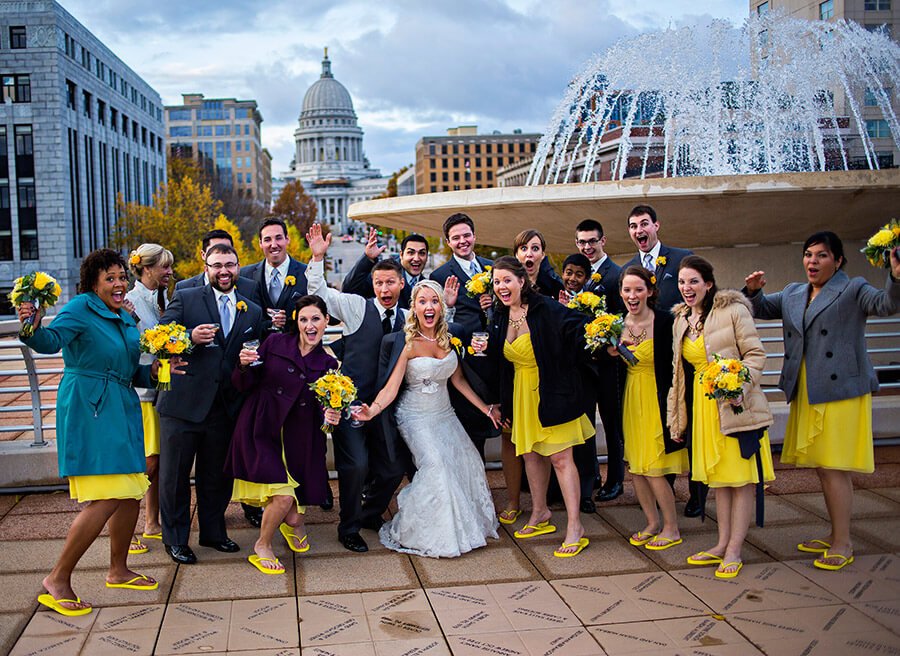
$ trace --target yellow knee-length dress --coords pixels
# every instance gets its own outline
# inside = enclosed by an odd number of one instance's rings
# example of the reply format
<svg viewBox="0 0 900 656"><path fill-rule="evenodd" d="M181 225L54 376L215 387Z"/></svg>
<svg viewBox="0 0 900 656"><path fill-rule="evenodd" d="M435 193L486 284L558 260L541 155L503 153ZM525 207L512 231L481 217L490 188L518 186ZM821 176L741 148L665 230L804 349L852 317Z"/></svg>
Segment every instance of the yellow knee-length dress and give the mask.
<svg viewBox="0 0 900 656"><path fill-rule="evenodd" d="M630 473L645 476L657 477L669 474L681 474L689 469L688 450L681 449L673 453L666 453L655 376L653 338L644 341L635 347L628 346L638 360L636 365L629 364L625 386L623 409L624 459L628 464Z"/></svg>
<svg viewBox="0 0 900 656"><path fill-rule="evenodd" d="M796 396L791 404L782 453L780 461L802 467L816 467L866 473L874 472L874 459L872 425L872 398L870 393L853 398L816 404L809 404L805 360L800 367Z"/></svg>
<svg viewBox="0 0 900 656"><path fill-rule="evenodd" d="M141 409L144 434L144 443L145 457L149 457L160 453L160 428L159 417L153 402L143 400L140 404Z"/></svg>
<svg viewBox="0 0 900 656"><path fill-rule="evenodd" d="M515 372L514 376L512 442L516 447L516 455L532 452L547 456L560 452L568 448L582 443L594 434L595 430L586 415L563 424L547 427L541 425L538 413L539 399L539 374L529 333L521 334L512 343L504 340L503 351L504 357L514 365ZM578 399L573 399L573 403L577 403Z"/></svg>
<svg viewBox="0 0 900 656"><path fill-rule="evenodd" d="M706 397L701 384L701 373L708 363L702 335L693 342L686 336L683 341L683 356L695 369L693 384L692 453L692 478L707 484L711 487L739 487L747 484L760 482L756 458L761 459L764 483L775 479L770 443L767 432L761 438L759 451L749 459L742 459L738 440L724 435L720 429L718 402Z"/></svg>
<svg viewBox="0 0 900 656"><path fill-rule="evenodd" d="M287 496L294 497L294 491L300 485L291 476L285 458L283 436L282 431L282 461L285 467L287 482L283 483L258 483L235 478L233 484L232 500L256 507L265 507L273 496ZM300 513L305 513L306 506L300 506L295 500L295 505Z"/></svg>
<svg viewBox="0 0 900 656"><path fill-rule="evenodd" d="M71 498L81 502L111 499L142 499L150 485L149 479L145 473L124 474L77 475L68 477Z"/></svg>

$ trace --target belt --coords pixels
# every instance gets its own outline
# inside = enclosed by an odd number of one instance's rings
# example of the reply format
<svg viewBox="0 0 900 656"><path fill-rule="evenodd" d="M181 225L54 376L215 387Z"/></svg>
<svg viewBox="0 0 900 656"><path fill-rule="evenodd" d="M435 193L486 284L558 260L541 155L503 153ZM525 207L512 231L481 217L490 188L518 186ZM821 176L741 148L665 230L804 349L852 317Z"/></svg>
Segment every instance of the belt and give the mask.
<svg viewBox="0 0 900 656"><path fill-rule="evenodd" d="M128 388L132 388L132 379L124 377L112 370L101 372L94 370L72 367L65 367L64 373L103 381L102 387L96 392L90 395L88 399L89 404L94 408L94 416L97 417L105 398L110 381L117 383L122 386Z"/></svg>

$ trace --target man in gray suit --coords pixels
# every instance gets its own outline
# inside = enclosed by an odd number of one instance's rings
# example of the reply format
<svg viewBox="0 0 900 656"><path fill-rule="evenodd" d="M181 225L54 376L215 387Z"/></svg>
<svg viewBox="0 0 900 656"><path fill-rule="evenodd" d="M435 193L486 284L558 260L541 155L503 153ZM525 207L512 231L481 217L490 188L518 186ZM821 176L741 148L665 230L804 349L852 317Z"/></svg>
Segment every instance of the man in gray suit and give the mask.
<svg viewBox="0 0 900 656"><path fill-rule="evenodd" d="M195 346L192 352L184 357L188 365L184 376L173 377L171 391L162 392L157 406L161 424L160 481L160 500L162 535L167 552L176 563L187 564L196 563L196 557L188 544L190 529L190 473L196 457L195 473L200 545L226 552L236 552L240 547L227 537L224 514L231 497L233 481L223 473L223 468L235 420L243 399L230 382L243 342L259 338L262 321L262 308L234 290L239 268L237 254L230 245L216 244L206 250L206 271L211 284L177 291L159 323L176 322L186 327Z"/></svg>

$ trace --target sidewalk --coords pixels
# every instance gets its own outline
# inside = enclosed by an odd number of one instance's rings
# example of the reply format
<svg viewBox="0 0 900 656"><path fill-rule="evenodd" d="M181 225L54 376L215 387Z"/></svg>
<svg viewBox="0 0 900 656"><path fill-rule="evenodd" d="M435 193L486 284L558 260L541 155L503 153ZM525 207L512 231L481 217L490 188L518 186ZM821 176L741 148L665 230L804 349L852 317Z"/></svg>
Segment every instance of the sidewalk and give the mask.
<svg viewBox="0 0 900 656"><path fill-rule="evenodd" d="M511 533L525 522L525 514L511 527L501 527L499 541L459 558L436 560L394 553L381 546L374 532L362 531L371 552L357 555L344 550L336 539L337 512L311 508L307 518L311 551L295 555L278 539L275 551L288 570L284 576L263 576L246 561L258 533L247 525L236 503L228 509L229 534L243 548L238 554L223 554L197 546L197 565L175 566L158 541L147 540L151 552L128 559L131 566L160 580L158 591L109 590L103 584L109 544L104 536L88 551L74 577L74 588L97 609L85 617L68 618L37 608L42 579L58 555L77 506L65 493L0 498L0 653L53 655L96 654L226 654L284 656L300 654L364 656L466 654L515 656L622 654L746 656L750 655L900 654L900 447L876 448L876 474L854 477L854 563L838 573L813 568L813 556L795 551L798 541L827 535L826 512L814 472L781 467L766 495L766 528L752 527L744 553L745 567L735 580L716 580L712 568L690 568L684 558L715 543L715 503L711 501L706 522L680 517L684 544L657 553L628 545L627 536L644 525L629 482L624 496L583 518L591 544L578 558L554 558L562 534L516 541ZM500 472L488 472L498 507L506 494ZM554 511L555 525L565 528L564 511ZM679 478L680 514L687 485Z"/></svg>

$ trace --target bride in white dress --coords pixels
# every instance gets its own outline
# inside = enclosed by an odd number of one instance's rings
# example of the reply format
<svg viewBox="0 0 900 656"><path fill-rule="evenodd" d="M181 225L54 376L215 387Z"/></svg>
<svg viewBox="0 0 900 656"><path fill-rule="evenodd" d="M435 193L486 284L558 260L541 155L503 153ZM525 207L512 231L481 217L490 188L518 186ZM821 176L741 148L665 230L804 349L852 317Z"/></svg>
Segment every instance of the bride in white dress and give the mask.
<svg viewBox="0 0 900 656"><path fill-rule="evenodd" d="M398 430L410 450L417 470L411 482L398 495L399 510L392 520L383 525L379 535L383 544L392 550L431 557L453 557L486 545L486 537L497 538L498 523L480 455L457 418L450 404L447 386L448 379L474 405L488 415L496 425L500 419L499 408L485 404L474 392L463 375L448 334L441 286L429 280L416 284L411 294L411 307L403 335L398 334L392 339L405 339L405 344L389 379L370 406L364 405L356 417L361 420L370 420L389 406L399 393L395 414Z"/></svg>

